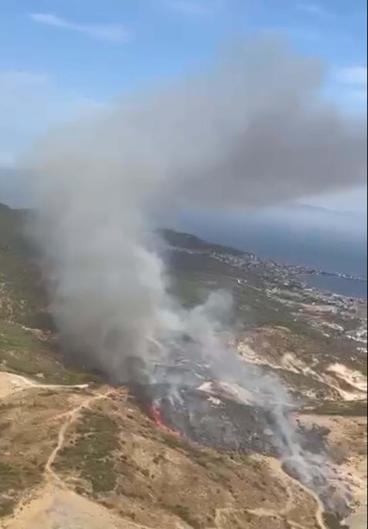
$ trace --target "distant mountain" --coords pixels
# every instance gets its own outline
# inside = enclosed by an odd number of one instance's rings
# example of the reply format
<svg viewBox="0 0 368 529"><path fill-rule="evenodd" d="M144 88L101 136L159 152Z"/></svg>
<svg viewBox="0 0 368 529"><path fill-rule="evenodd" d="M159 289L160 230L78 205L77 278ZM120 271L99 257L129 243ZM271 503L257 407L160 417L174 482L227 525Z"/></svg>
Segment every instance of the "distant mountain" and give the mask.
<svg viewBox="0 0 368 529"><path fill-rule="evenodd" d="M177 247L192 250L201 250L210 252L210 251L229 254L237 256L248 254L249 253L227 246L218 244L210 243L196 236L187 233L175 231L170 229L160 229L159 233L168 244Z"/></svg>

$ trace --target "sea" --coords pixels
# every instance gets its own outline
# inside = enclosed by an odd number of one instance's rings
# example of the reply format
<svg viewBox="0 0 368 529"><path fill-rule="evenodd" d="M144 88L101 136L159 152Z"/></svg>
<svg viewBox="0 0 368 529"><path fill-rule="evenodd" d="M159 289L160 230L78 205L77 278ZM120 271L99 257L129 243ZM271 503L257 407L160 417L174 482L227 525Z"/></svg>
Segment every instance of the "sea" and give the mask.
<svg viewBox="0 0 368 529"><path fill-rule="evenodd" d="M349 279L334 276L318 275L305 275L300 277L307 285L314 287L320 290L330 292L349 297L367 299L367 279Z"/></svg>
<svg viewBox="0 0 368 529"><path fill-rule="evenodd" d="M176 228L192 233L209 241L230 246L246 251L252 251L259 257L265 259L271 259L283 264L302 265L333 273L347 274L360 279L349 279L328 275L308 275L300 277L308 284L318 289L346 296L367 299L367 248L365 236L353 237L326 229L321 228L319 231L306 229L302 231L289 226L272 225L271 223L243 222L225 222L221 225L217 222L212 222L202 216L199 223L195 216L190 218L186 217L184 222Z"/></svg>

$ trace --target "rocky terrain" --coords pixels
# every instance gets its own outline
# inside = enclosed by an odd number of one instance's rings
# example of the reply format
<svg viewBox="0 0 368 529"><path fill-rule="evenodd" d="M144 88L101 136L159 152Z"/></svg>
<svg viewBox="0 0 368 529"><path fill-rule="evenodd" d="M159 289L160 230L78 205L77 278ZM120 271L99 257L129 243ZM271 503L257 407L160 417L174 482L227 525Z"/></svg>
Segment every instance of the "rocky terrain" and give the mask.
<svg viewBox="0 0 368 529"><path fill-rule="evenodd" d="M276 264L262 261L252 254L210 244L188 235L167 231L163 233L168 243L167 259L172 291L187 307L204 300L210 291L220 288L231 290L235 301L232 344L246 370L260 368L266 375L277 376L291 396L290 420L310 452L325 469L328 480L325 496L317 494L314 488L305 484L284 465L272 443L254 392L203 377L193 391L182 388L182 408L148 409L133 388L110 383L99 373L92 372L74 358L61 353L61 345L49 314L36 254L23 240L22 227L29 214L0 207L0 528L5 529L204 529L335 529L341 527L360 529L366 526L366 302L305 289L291 270ZM340 491L344 492L344 505L335 509L326 508ZM202 413L200 420L193 423L183 412L190 404L194 412Z"/></svg>

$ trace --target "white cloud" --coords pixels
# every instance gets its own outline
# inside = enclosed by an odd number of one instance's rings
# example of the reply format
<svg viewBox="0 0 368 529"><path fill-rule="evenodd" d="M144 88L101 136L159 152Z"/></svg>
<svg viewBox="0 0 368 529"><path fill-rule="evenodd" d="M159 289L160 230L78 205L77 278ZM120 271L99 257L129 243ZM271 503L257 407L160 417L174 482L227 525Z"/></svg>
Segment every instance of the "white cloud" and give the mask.
<svg viewBox="0 0 368 529"><path fill-rule="evenodd" d="M184 14L191 15L210 15L216 12L220 7L222 3L221 0L164 0L164 5L174 10Z"/></svg>
<svg viewBox="0 0 368 529"><path fill-rule="evenodd" d="M11 70L0 71L0 203L5 203L15 206L30 206L27 188L27 174L20 170L18 165L22 155L32 147L32 143L39 137L46 133L49 128L59 125L79 117L93 114L106 107L106 104L68 90L63 91L52 77L39 72Z"/></svg>
<svg viewBox="0 0 368 529"><path fill-rule="evenodd" d="M18 153L29 147L32 141L47 130L50 126L67 121L88 112L96 112L101 107L101 103L84 96L68 91L63 92L52 77L41 73L29 71L0 70L0 142L1 148L0 163L5 161L5 165L9 165L9 161L15 159Z"/></svg>
<svg viewBox="0 0 368 529"><path fill-rule="evenodd" d="M367 67L362 65L357 65L341 68L335 71L334 78L339 91L343 93L345 99L353 108L357 108L358 111L364 110L367 105Z"/></svg>
<svg viewBox="0 0 368 529"><path fill-rule="evenodd" d="M15 157L14 153L6 151L0 151L0 168L10 168L14 167L15 163Z"/></svg>
<svg viewBox="0 0 368 529"><path fill-rule="evenodd" d="M367 185L356 187L342 191L332 193L325 195L321 195L299 200L298 203L323 208L327 210L342 213L346 213L365 214L367 210Z"/></svg>
<svg viewBox="0 0 368 529"><path fill-rule="evenodd" d="M326 17L330 17L331 15L332 14L328 11L322 6L318 4L314 3L300 3L298 4L297 5L297 9L304 12L305 13L313 16Z"/></svg>
<svg viewBox="0 0 368 529"><path fill-rule="evenodd" d="M333 97L338 99L343 106L358 115L362 116L366 113L367 105L367 67L362 65L354 65L341 68L336 68L331 71L331 88Z"/></svg>
<svg viewBox="0 0 368 529"><path fill-rule="evenodd" d="M4 71L0 71L0 82L2 87L19 85L18 84L30 86L39 86L44 84L48 80L48 76L45 74L38 73L21 70L8 70Z"/></svg>
<svg viewBox="0 0 368 529"><path fill-rule="evenodd" d="M344 84L362 88L367 87L367 66L352 66L350 67L341 68L337 73L337 79L339 82Z"/></svg>
<svg viewBox="0 0 368 529"><path fill-rule="evenodd" d="M46 13L32 13L28 16L35 22L53 27L72 31L84 34L96 39L116 43L125 43L129 38L129 33L123 26L115 24L80 24L52 14Z"/></svg>

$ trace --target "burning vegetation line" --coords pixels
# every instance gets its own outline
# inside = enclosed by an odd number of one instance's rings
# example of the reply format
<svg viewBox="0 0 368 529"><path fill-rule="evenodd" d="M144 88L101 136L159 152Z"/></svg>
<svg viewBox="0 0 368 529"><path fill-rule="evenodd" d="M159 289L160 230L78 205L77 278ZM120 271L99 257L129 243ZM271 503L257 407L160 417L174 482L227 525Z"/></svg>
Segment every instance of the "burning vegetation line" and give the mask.
<svg viewBox="0 0 368 529"><path fill-rule="evenodd" d="M148 414L152 419L157 427L169 433L178 437L182 437L181 433L176 430L171 428L166 425L162 416L161 408L160 407L160 403L157 402L152 404L148 410Z"/></svg>

